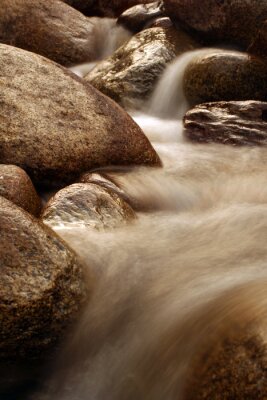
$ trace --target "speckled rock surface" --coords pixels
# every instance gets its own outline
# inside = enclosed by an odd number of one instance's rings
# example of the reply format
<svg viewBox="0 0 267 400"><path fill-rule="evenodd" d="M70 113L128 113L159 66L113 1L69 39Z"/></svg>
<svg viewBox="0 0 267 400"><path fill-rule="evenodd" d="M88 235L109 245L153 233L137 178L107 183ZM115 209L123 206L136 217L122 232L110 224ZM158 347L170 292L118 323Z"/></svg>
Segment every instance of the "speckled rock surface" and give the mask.
<svg viewBox="0 0 267 400"><path fill-rule="evenodd" d="M118 17L122 12L131 7L137 4L143 4L151 2L151 0L63 0L67 3L73 7L78 9L86 15L95 15L113 17Z"/></svg>
<svg viewBox="0 0 267 400"><path fill-rule="evenodd" d="M68 326L77 316L85 299L87 289L84 284L81 266L75 255L57 235L23 210L4 198L0 196L0 269L1 273L0 288L0 348L1 364L4 360L35 359L43 356L46 351L51 350L64 335Z"/></svg>
<svg viewBox="0 0 267 400"><path fill-rule="evenodd" d="M267 19L267 0L201 0L201 4L199 0L164 0L164 6L167 14L175 21L181 24L189 30L196 33L198 37L201 36L210 42L219 41L238 44L246 48L250 43L252 39L257 33L257 31L263 21Z"/></svg>
<svg viewBox="0 0 267 400"><path fill-rule="evenodd" d="M109 228L113 228L119 225L135 218L135 214L131 207L115 192L102 186L92 183L79 183L68 186L56 193L47 204L42 213L42 218L43 222L53 228L64 226L73 226L81 225L98 229Z"/></svg>
<svg viewBox="0 0 267 400"><path fill-rule="evenodd" d="M94 25L88 18L71 7L58 0L1 0L0 17L0 42L22 48L40 54L57 62L63 65L71 65L93 60L96 58L93 33Z"/></svg>
<svg viewBox="0 0 267 400"><path fill-rule="evenodd" d="M194 378L188 386L187 393L184 398L187 400L207 400L214 399L223 400L229 399L242 400L246 399L255 400L265 400L267 391L267 350L266 345L260 335L250 336L245 334L240 338L234 338L223 341L210 352L203 357L202 363L200 362L196 368L196 372Z"/></svg>
<svg viewBox="0 0 267 400"><path fill-rule="evenodd" d="M190 140L202 143L208 143L213 142L234 145L246 145L250 146L261 145L267 145L267 103L254 101L246 101L244 102L223 102L202 104L187 112L184 118L184 127L185 125L184 135Z"/></svg>
<svg viewBox="0 0 267 400"><path fill-rule="evenodd" d="M138 32L145 28L148 24L153 22L157 18L161 16L162 14L161 8L159 2L154 2L147 4L143 4L134 6L122 13L118 19L118 24L123 26L129 30L133 32Z"/></svg>
<svg viewBox="0 0 267 400"><path fill-rule="evenodd" d="M143 31L136 35L127 43L116 51L113 56L104 61L99 63L85 78L88 82L126 108L139 108L152 92L157 81L168 63L178 55L197 46L196 42L183 32L172 28L151 28Z"/></svg>
<svg viewBox="0 0 267 400"><path fill-rule="evenodd" d="M113 102L82 80L58 65L37 55L5 45L0 45L1 104L0 115L0 162L6 164L15 164L26 170L34 181L46 183L58 183L62 181L70 181L82 172L90 170L94 166L115 164L160 164L158 156L141 130L127 114Z"/></svg>
<svg viewBox="0 0 267 400"><path fill-rule="evenodd" d="M216 52L205 55L197 57L187 66L184 76L184 90L186 98L191 105L207 102L225 100L225 101L236 100L265 100L267 96L267 70L266 65L262 60L255 57L251 57L246 53L231 51Z"/></svg>
<svg viewBox="0 0 267 400"><path fill-rule="evenodd" d="M24 170L16 166L12 165L8 165L0 164L0 195L6 198L35 216L38 216L41 209L41 201L29 177Z"/></svg>

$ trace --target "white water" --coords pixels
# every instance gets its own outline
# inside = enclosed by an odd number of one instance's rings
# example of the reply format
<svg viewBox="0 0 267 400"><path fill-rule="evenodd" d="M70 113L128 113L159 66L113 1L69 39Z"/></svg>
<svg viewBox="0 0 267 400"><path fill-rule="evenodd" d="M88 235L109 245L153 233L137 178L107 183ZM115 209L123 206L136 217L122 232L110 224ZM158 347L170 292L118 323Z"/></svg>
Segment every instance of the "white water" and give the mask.
<svg viewBox="0 0 267 400"><path fill-rule="evenodd" d="M148 114L163 118L172 119L182 119L184 115L189 108L189 105L183 93L183 79L186 68L194 59L216 52L221 52L221 49L214 49L206 48L204 49L199 49L187 52L176 58L173 62L168 65L155 89L151 99L148 101L147 110Z"/></svg>
<svg viewBox="0 0 267 400"><path fill-rule="evenodd" d="M189 397L186 381L194 372L193 362L205 353L207 362L217 344L226 338L242 336L247 329L250 338L259 333L266 344L267 225L267 150L263 148L237 148L220 145L198 145L183 141L181 120L173 118L180 115L185 104L181 93L183 72L187 62L196 56L196 52L185 55L180 71L180 58L166 73L155 92L153 103L158 95L158 111L154 103L152 115L136 114L134 118L153 143L164 164L164 169L139 168L127 173L114 172L109 174L128 194L151 208L150 213L139 213L136 222L112 231L98 232L77 227L71 230L62 228L57 231L78 253L86 266L87 275L96 277L95 290L79 322L64 347L61 355L51 368L50 378L42 392L33 396L34 400L184 400ZM170 99L156 94L165 79Z"/></svg>

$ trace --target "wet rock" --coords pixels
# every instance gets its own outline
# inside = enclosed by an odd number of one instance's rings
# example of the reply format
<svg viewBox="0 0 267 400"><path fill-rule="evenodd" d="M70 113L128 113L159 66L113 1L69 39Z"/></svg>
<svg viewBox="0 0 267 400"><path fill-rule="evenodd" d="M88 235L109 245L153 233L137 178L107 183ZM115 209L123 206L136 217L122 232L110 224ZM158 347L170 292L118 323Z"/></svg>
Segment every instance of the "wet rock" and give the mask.
<svg viewBox="0 0 267 400"><path fill-rule="evenodd" d="M177 195L172 196L168 193L162 191L162 186L155 183L158 181L159 173L164 172L155 168L133 168L129 169L123 168L107 168L101 171L84 173L80 178L80 181L86 183L93 183L104 187L116 193L130 205L136 212L150 212L166 210L173 210Z"/></svg>
<svg viewBox="0 0 267 400"><path fill-rule="evenodd" d="M57 192L55 196L50 199L42 213L42 219L44 223L54 228L62 226L73 226L82 225L96 229L113 228L119 225L135 218L134 211L118 194L106 187L91 183L78 183L69 186Z"/></svg>
<svg viewBox="0 0 267 400"><path fill-rule="evenodd" d="M153 3L137 5L130 8L120 15L118 19L118 24L123 26L129 30L133 32L139 32L153 22L157 18L162 15L161 7L159 2L153 2Z"/></svg>
<svg viewBox="0 0 267 400"><path fill-rule="evenodd" d="M77 11L60 1L56 0L2 0L0 11L0 42L22 48L42 55L66 66L93 60L96 56L94 45L94 24L87 18Z"/></svg>
<svg viewBox="0 0 267 400"><path fill-rule="evenodd" d="M16 166L12 165L8 165L0 164L0 195L6 198L20 207L24 209L33 215L38 216L41 209L41 201L29 177L24 170Z"/></svg>
<svg viewBox="0 0 267 400"><path fill-rule="evenodd" d="M79 181L81 183L86 183L95 184L100 186L106 189L110 192L114 192L134 208L130 198L114 179L111 177L109 173L97 172L86 172L80 176Z"/></svg>
<svg viewBox="0 0 267 400"><path fill-rule="evenodd" d="M218 0L202 0L200 5L199 0L164 0L164 7L166 12L174 21L179 23L192 32L196 33L198 37L201 36L209 42L227 42L237 44L246 48L257 33L259 27L262 22L267 19L267 2L264 0Z"/></svg>
<svg viewBox="0 0 267 400"><path fill-rule="evenodd" d="M157 81L168 63L178 55L197 46L196 42L183 32L172 28L151 28L143 31L136 35L127 43L116 51L113 56L104 61L99 63L85 78L88 82L126 108L133 108L140 107L152 92Z"/></svg>
<svg viewBox="0 0 267 400"><path fill-rule="evenodd" d="M244 102L223 102L202 104L187 112L184 118L184 127L185 125L184 135L190 140L202 143L213 143L213 142L225 144L255 146L267 145L267 103L254 101L246 101Z"/></svg>
<svg viewBox="0 0 267 400"><path fill-rule="evenodd" d="M160 160L148 140L140 129L127 114L108 98L104 96L84 81L60 66L35 54L5 45L0 45L1 104L0 113L0 163L15 164L26 170L34 181L50 184L58 184L62 182L69 182L81 173L89 170L95 166L117 164L123 165L134 164L159 164Z"/></svg>
<svg viewBox="0 0 267 400"><path fill-rule="evenodd" d="M112 17L117 17L124 11L131 7L141 3L142 4L150 3L152 0L63 0L69 4L73 7L78 9L86 15L94 15Z"/></svg>
<svg viewBox="0 0 267 400"><path fill-rule="evenodd" d="M23 210L4 198L0 196L0 268L1 272L0 291L0 318L1 322L0 337L0 351L1 363L25 359L29 361L45 357L64 336L69 325L77 316L85 299L87 290L83 281L83 276L81 266L75 255L57 235Z"/></svg>
<svg viewBox="0 0 267 400"><path fill-rule="evenodd" d="M267 70L266 65L262 60L244 53L233 51L217 51L209 51L206 55L198 56L187 66L184 76L184 92L187 99L191 105L205 102L225 100L225 101L236 100L265 100L267 96Z"/></svg>

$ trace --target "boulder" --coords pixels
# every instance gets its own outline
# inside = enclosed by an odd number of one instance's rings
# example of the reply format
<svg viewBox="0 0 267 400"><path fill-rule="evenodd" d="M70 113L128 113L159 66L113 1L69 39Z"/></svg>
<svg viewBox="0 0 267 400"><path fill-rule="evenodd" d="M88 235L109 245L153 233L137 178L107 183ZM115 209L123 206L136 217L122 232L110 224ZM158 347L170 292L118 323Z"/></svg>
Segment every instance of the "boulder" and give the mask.
<svg viewBox="0 0 267 400"><path fill-rule="evenodd" d="M187 112L184 118L184 134L187 139L200 143L217 143L235 145L260 146L267 145L267 103L254 101L245 101L243 102L223 102L203 104L199 105Z"/></svg>
<svg viewBox="0 0 267 400"><path fill-rule="evenodd" d="M41 201L29 177L24 170L14 165L8 165L0 164L0 196L4 197L30 213L36 216L38 216L41 209Z"/></svg>
<svg viewBox="0 0 267 400"><path fill-rule="evenodd" d="M265 100L267 95L267 70L266 65L260 58L252 57L245 53L234 51L212 51L208 50L206 54L198 56L191 61L186 68L184 75L184 92L188 102L192 105L207 102L225 100L225 101L238 100Z"/></svg>
<svg viewBox="0 0 267 400"><path fill-rule="evenodd" d="M150 143L141 130L125 111L86 82L62 67L38 55L5 45L0 45L1 106L0 111L0 162L6 164L15 164L23 168L35 181L50 184L58 184L71 181L81 173L89 170L94 167L115 164L125 165L132 164L143 164L160 165L160 160Z"/></svg>
<svg viewBox="0 0 267 400"><path fill-rule="evenodd" d="M151 95L156 83L164 70L167 64L171 61L178 55L186 51L197 47L197 43L183 31L171 28L153 28L147 29L139 33L123 46L118 49L112 56L98 64L85 78L88 82L126 108L140 108L146 99Z"/></svg>
<svg viewBox="0 0 267 400"><path fill-rule="evenodd" d="M152 0L63 0L68 4L84 13L86 15L94 15L112 17L117 17L124 11L131 7L141 3L142 4L150 3Z"/></svg>
<svg viewBox="0 0 267 400"><path fill-rule="evenodd" d="M237 44L245 48L249 45L252 39L256 34L261 23L267 19L267 4L266 0L202 0L200 5L199 0L164 0L164 6L166 14L174 21L182 25L188 30L205 39L209 42L225 42L233 44Z"/></svg>
<svg viewBox="0 0 267 400"><path fill-rule="evenodd" d="M68 327L78 316L90 285L86 288L83 278L82 268L76 256L56 234L25 211L4 198L0 196L0 264L1 268L0 293L0 318L1 322L0 337L0 351L1 363L8 362L16 362L23 359L29 361L43 358L47 353L51 351L64 336Z"/></svg>
<svg viewBox="0 0 267 400"><path fill-rule="evenodd" d="M131 207L115 192L106 187L91 183L77 183L64 188L56 193L47 204L42 213L42 218L43 222L53 228L64 226L64 227L79 226L91 227L96 229L113 228L119 225L135 218L135 214Z"/></svg>
<svg viewBox="0 0 267 400"><path fill-rule="evenodd" d="M127 29L133 32L139 32L153 22L157 18L163 15L161 9L159 2L154 2L147 4L141 4L134 6L130 8L120 15L118 19L118 24L123 26Z"/></svg>
<svg viewBox="0 0 267 400"><path fill-rule="evenodd" d="M94 42L94 24L82 14L62 2L58 0L2 0L0 11L0 42L22 48L37 53L53 60L63 65L67 66L93 60L97 58Z"/></svg>

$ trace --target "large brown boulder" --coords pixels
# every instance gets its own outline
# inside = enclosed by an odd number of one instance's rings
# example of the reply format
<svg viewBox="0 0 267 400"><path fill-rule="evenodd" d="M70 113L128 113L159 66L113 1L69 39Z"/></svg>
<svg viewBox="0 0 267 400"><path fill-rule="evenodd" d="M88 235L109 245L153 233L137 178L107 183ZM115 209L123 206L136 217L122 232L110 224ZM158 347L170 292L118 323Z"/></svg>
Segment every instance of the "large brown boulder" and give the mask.
<svg viewBox="0 0 267 400"><path fill-rule="evenodd" d="M94 42L94 24L86 17L71 7L58 0L2 0L0 11L0 42L22 48L42 55L64 65L71 65L93 60L97 57Z"/></svg>
<svg viewBox="0 0 267 400"><path fill-rule="evenodd" d="M166 13L176 22L180 23L187 29L206 39L210 42L218 41L238 44L246 48L250 43L252 39L256 34L261 22L267 19L267 2L264 0L229 0L225 1L211 0L196 0L164 0L164 5Z"/></svg>
<svg viewBox="0 0 267 400"><path fill-rule="evenodd" d="M97 229L109 228L113 228L125 222L135 218L135 214L131 207L127 204L119 194L108 188L92 183L77 183L64 188L58 192L50 199L42 213L42 218L43 222L53 228L61 227L81 226L89 227Z"/></svg>
<svg viewBox="0 0 267 400"><path fill-rule="evenodd" d="M67 327L77 316L85 299L87 290L83 279L82 268L76 256L56 234L29 214L6 199L0 196L0 270L1 274L0 285L0 351L1 363L5 361L10 362L22 359L33 360L41 357L53 348L66 332Z"/></svg>
<svg viewBox="0 0 267 400"><path fill-rule="evenodd" d="M243 102L223 102L202 104L197 106L191 110L187 112L184 118L184 124L185 128L184 133L185 137L193 141L200 143L217 143L235 145L259 146L263 145L267 145L267 103L254 101L247 101Z"/></svg>
<svg viewBox="0 0 267 400"><path fill-rule="evenodd" d="M158 156L141 130L125 112L111 100L100 93L83 80L56 64L37 55L10 46L0 45L0 60L1 90L2 100L0 112L0 163L15 164L25 169L35 181L49 183L57 183L71 181L75 176L96 166L115 164L147 164L158 165L160 161Z"/></svg>
<svg viewBox="0 0 267 400"><path fill-rule="evenodd" d="M189 63L184 74L184 90L186 98L191 105L205 102L225 100L225 101L236 100L265 100L267 93L267 71L266 64L259 58L249 56L247 53L232 51L215 51L213 52L208 51L206 54L198 56Z"/></svg>
<svg viewBox="0 0 267 400"><path fill-rule="evenodd" d="M0 195L6 198L37 217L41 209L41 201L29 177L24 170L14 165L8 165L0 164Z"/></svg>
<svg viewBox="0 0 267 400"><path fill-rule="evenodd" d="M173 60L176 56L188 50L191 50L197 46L196 42L184 32L172 28L153 28L147 29L139 33L123 46L118 49L112 56L98 64L85 78L88 82L126 108L139 108L143 103L151 94L157 81L168 63Z"/></svg>
<svg viewBox="0 0 267 400"><path fill-rule="evenodd" d="M95 15L113 17L118 17L122 12L135 5L140 3L145 4L151 2L151 0L63 0L69 4L73 7L76 8L82 12L87 15Z"/></svg>

